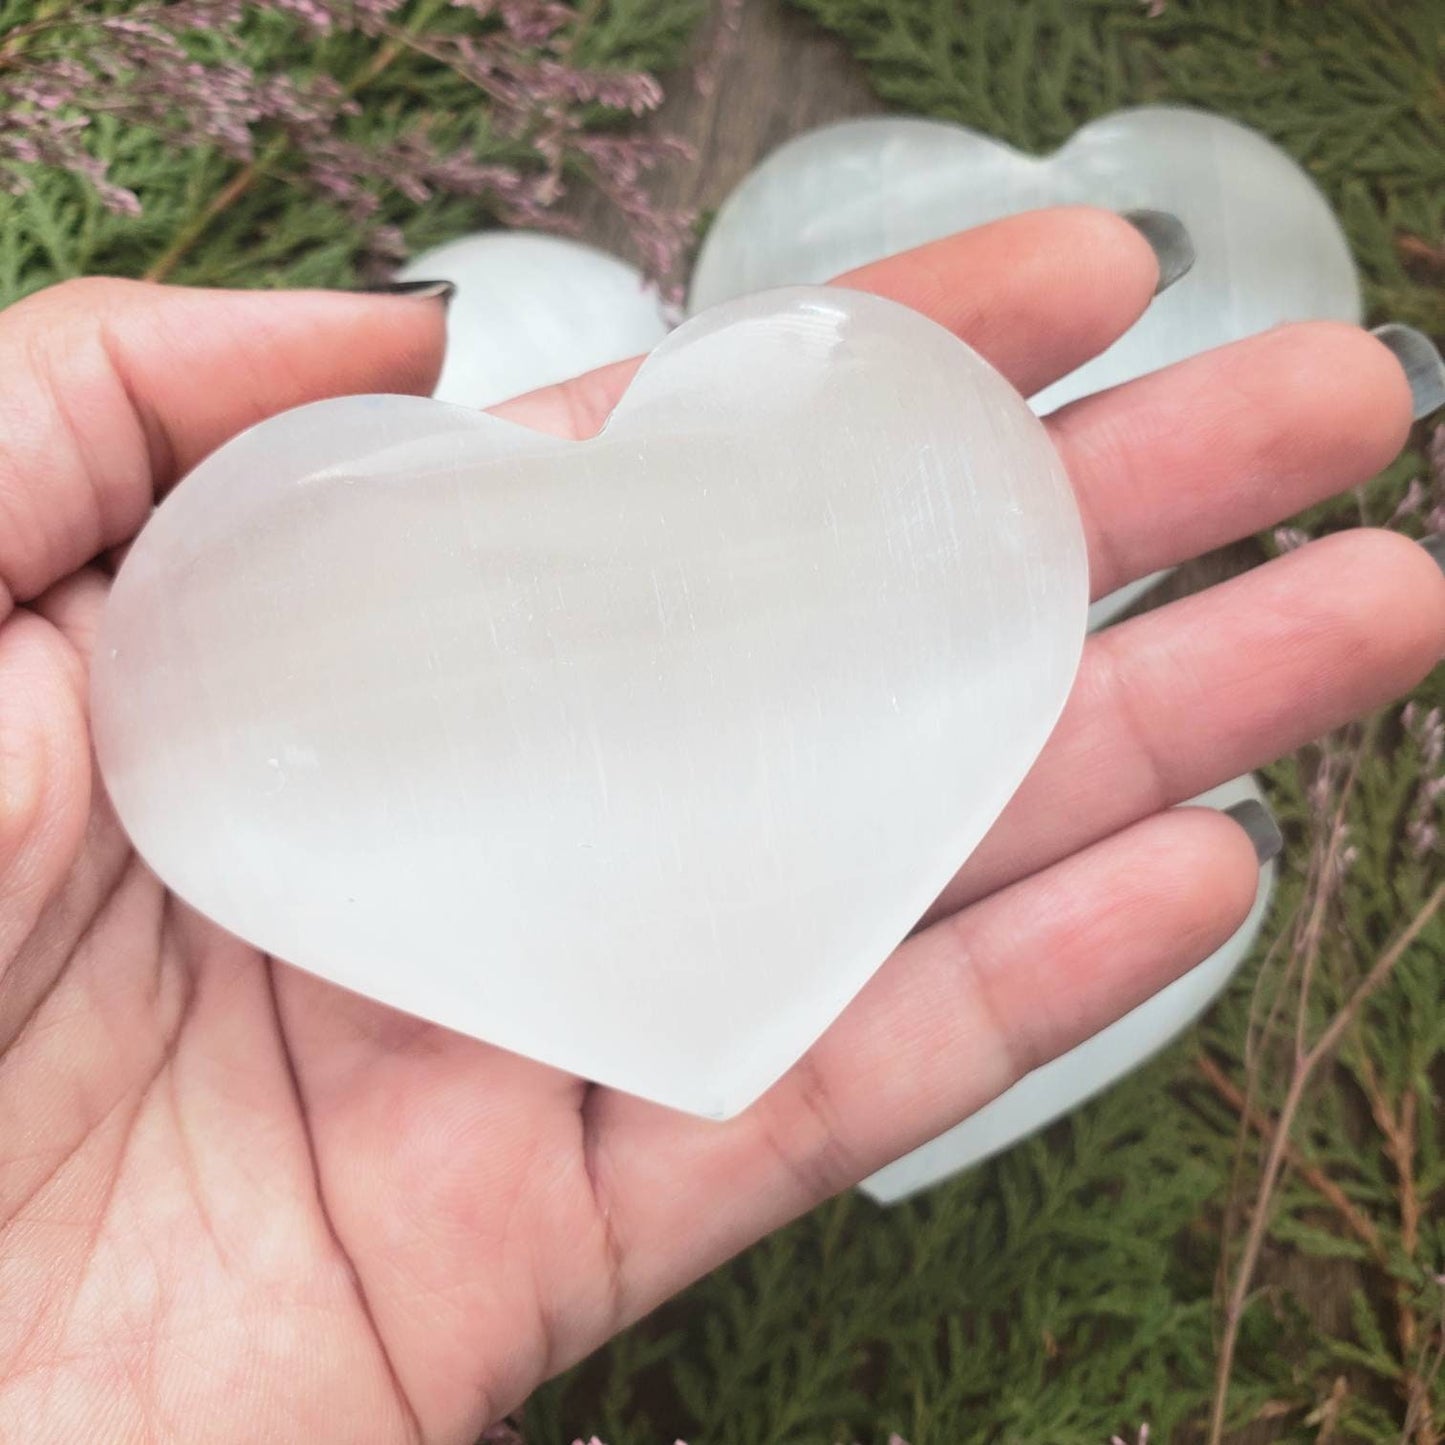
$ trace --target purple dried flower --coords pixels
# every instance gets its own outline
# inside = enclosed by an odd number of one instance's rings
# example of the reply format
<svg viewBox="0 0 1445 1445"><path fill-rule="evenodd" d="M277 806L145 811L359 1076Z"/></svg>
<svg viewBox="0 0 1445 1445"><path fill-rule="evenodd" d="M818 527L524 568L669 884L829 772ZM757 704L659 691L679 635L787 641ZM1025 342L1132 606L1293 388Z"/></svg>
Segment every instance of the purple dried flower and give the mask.
<svg viewBox="0 0 1445 1445"><path fill-rule="evenodd" d="M1417 702L1410 702L1403 710L1401 716L1402 725L1417 754L1420 775L1407 811L1404 833L1409 852L1416 858L1423 858L1435 852L1440 844L1442 826L1445 822L1445 715L1439 707L1424 710Z"/></svg>
<svg viewBox="0 0 1445 1445"><path fill-rule="evenodd" d="M89 119L101 115L194 145L208 144L239 163L251 162L263 141L284 140L293 175L360 222L373 217L389 192L418 205L438 193L475 198L504 223L570 232L574 223L553 211L573 170L584 171L628 220L646 266L658 276L673 270L690 237L692 216L659 209L641 178L659 163L682 153L675 143L613 133L601 141L586 130L597 107L638 117L657 108L662 89L648 73L582 67L571 58L580 13L556 0L453 0L454 8L472 11L476 25L418 33L398 31L391 23L403 0L144 0L119 16L87 14L12 28L0 60L5 99L0 102L0 190L21 193L33 182L33 167L58 168L85 179L112 210L134 215L140 199L108 179L104 162L90 150ZM235 37L247 13L267 10L287 16L310 32L350 31L386 39L482 91L494 133L512 138L531 156L506 164L442 147L424 126L383 142L356 140L346 124L361 108L336 78L256 74ZM399 255L398 233L391 227L384 241L362 243L372 259ZM199 34L209 37L203 52L192 44Z"/></svg>
<svg viewBox="0 0 1445 1445"><path fill-rule="evenodd" d="M277 11L290 14L318 33L328 33L334 26L334 16L330 7L318 0L272 0Z"/></svg>
<svg viewBox="0 0 1445 1445"><path fill-rule="evenodd" d="M500 4L487 0L472 4L470 0L453 0L454 5L475 10L480 14L497 14L505 28L520 45L534 47L543 45L568 26L575 19L575 13L566 5L539 0L501 0Z"/></svg>
<svg viewBox="0 0 1445 1445"><path fill-rule="evenodd" d="M1426 452L1429 483L1429 495L1426 503L1425 530L1431 533L1445 533L1445 423L1433 428Z"/></svg>
<svg viewBox="0 0 1445 1445"><path fill-rule="evenodd" d="M1403 519L1419 514L1426 504L1428 494L1422 478L1416 477L1411 480L1405 494L1386 523L1386 527L1393 526Z"/></svg>

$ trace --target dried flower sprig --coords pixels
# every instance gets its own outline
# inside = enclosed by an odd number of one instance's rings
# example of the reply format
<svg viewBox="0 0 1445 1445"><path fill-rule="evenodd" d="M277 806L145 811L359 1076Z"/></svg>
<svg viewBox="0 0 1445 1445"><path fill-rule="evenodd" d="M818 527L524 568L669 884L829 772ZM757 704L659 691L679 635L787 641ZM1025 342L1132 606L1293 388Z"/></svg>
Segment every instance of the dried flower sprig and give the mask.
<svg viewBox="0 0 1445 1445"><path fill-rule="evenodd" d="M1228 1293L1219 1348L1215 1391L1208 1428L1209 1445L1218 1445L1224 1434L1230 1377L1241 1324L1270 1217L1270 1204L1288 1155L1291 1131L1313 1075L1331 1058L1368 999L1381 987L1415 940L1445 904L1445 886L1438 886L1391 944L1380 953L1346 1001L1312 1042L1297 1050L1285 1097L1270 1136L1244 1244ZM1312 918L1324 908L1318 896L1296 921L1296 937L1308 937ZM1301 988L1299 1013L1301 1036L1309 989ZM1409 1407L1413 1411L1422 1408L1417 1385L1411 1389Z"/></svg>
<svg viewBox="0 0 1445 1445"><path fill-rule="evenodd" d="M77 10L15 26L0 38L0 188L15 194L32 186L38 168L61 169L85 180L115 213L138 215L142 197L114 180L95 143L98 120L145 129L189 148L206 145L247 168L219 199L230 205L263 169L287 175L373 231L371 251L394 260L401 250L400 233L377 218L384 198L394 194L417 205L437 195L471 198L504 224L570 232L573 223L557 209L571 174L583 175L624 216L646 269L658 277L672 272L691 235L692 215L656 206L646 180L659 165L687 153L677 142L597 128L609 116L643 116L661 103L661 86L646 72L587 66L573 58L587 15L555 0L434 0L414 6L402 24L403 0L146 0L121 14ZM447 142L424 117L391 135L362 134L351 122L363 112L359 92L402 55L473 89L506 159ZM355 33L378 43L364 67L351 77L263 74L251 66L243 40L247 21L268 12L316 35Z"/></svg>
<svg viewBox="0 0 1445 1445"><path fill-rule="evenodd" d="M1415 857L1424 858L1438 849L1445 817L1445 716L1440 708L1422 709L1418 703L1410 702L1403 711L1402 720L1404 730L1416 749L1419 762L1418 778L1405 822L1405 841Z"/></svg>

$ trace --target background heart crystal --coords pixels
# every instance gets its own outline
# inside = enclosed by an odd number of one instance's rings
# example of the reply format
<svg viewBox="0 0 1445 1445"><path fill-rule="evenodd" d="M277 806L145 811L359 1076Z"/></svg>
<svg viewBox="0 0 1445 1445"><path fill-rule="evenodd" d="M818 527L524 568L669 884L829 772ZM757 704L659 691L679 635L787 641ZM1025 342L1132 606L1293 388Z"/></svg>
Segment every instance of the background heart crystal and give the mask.
<svg viewBox="0 0 1445 1445"><path fill-rule="evenodd" d="M1342 230L1317 186L1292 158L1257 133L1223 117L1181 107L1153 106L1118 112L1084 126L1062 149L1044 158L1029 156L978 132L936 121L894 117L846 122L800 136L775 152L729 196L708 233L693 275L688 304L695 311L736 295L775 286L826 280L857 266L993 219L1052 204L1090 204L1122 211L1152 207L1183 219L1194 243L1197 260L1186 282L1157 298L1127 334L1097 358L1037 395L1033 403L1041 413L1210 348L1288 321L1314 319L1360 320L1361 302L1355 268Z"/></svg>
<svg viewBox="0 0 1445 1445"><path fill-rule="evenodd" d="M449 280L458 288L448 308L448 343L443 369L433 393L436 399L481 408L651 350L669 330L660 299L635 268L597 248L564 238L527 231L490 231L459 238L417 256L399 273L401 279Z"/></svg>

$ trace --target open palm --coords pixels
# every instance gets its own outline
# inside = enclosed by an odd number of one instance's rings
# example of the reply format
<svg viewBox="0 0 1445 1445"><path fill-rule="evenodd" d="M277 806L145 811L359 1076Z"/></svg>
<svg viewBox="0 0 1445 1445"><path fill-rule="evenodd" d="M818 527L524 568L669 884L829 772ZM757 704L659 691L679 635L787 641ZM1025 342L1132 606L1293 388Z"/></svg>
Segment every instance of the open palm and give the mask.
<svg viewBox="0 0 1445 1445"><path fill-rule="evenodd" d="M240 428L286 407L352 391L428 391L441 357L444 313L434 300L330 294L207 293L95 280L55 288L0 316L0 1298L0 1438L468 1440L552 1373L751 1240L960 1119L1044 1059L1079 1042L1207 954L1242 920L1256 892L1256 855L1227 817L1169 807L1409 688L1445 649L1445 579L1421 547L1380 532L1336 536L1092 639L1065 719L1008 812L932 912L810 1054L756 1106L724 1125L691 1120L387 1010L253 952L169 897L121 835L92 770L85 703L86 652L109 581L103 559L141 526L157 492ZM1347 326L1285 328L1075 405L1051 423L1085 514L1095 594L1259 528L1365 478L1393 457L1408 427L1409 393L1399 365L1375 340ZM1007 220L865 269L848 283L895 297L956 330L1028 393L1100 351L1149 304L1156 263L1136 231L1109 213L1070 209ZM575 435L594 430L628 379L623 366L511 405L519 420Z"/></svg>

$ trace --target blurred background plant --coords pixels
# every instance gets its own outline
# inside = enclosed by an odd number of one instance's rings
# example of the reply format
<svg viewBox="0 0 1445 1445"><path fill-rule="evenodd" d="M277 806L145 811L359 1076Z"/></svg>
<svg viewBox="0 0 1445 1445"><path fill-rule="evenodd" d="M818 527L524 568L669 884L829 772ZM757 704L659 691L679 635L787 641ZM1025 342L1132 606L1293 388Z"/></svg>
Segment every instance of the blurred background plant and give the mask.
<svg viewBox="0 0 1445 1445"><path fill-rule="evenodd" d="M575 5L548 0L152 0L138 4L7 0L0 40L0 296L8 300L55 279L99 271L219 284L328 284L383 272L406 253L409 235L423 242L486 222L567 232L577 224L562 204L572 189L595 190L624 218L636 260L657 277L673 275L692 229L691 215L658 207L647 187L651 171L688 153L679 142L629 125L658 107L663 91L649 68L677 60L706 0L603 0Z"/></svg>
<svg viewBox="0 0 1445 1445"><path fill-rule="evenodd" d="M1199 1029L1068 1121L921 1199L888 1212L846 1196L765 1241L539 1393L516 1425L533 1445L599 1436L611 1445L807 1445L994 1442L1102 1445L1111 1440L1440 1443L1445 1437L1445 929L1439 910L1445 871L1445 670L1437 669L1408 702L1267 770L1270 795L1289 838L1270 924L1254 961ZM79 6L60 0L0 0L0 301L69 275L104 271L208 284L333 285L383 273L400 253L492 222L568 230L580 208L608 211L636 260L676 281L692 219L666 200L688 163L657 115L660 76L676 91L700 78L687 46L707 0L356 0L179 0ZM1048 150L1093 116L1129 103L1202 104L1261 128L1310 168L1343 219L1361 266L1372 317L1445 330L1445 37L1437 0L791 0L789 25L821 24L843 42L836 66L896 107L980 127L1026 149ZM1376 481L1230 554L1237 567L1345 525L1386 524L1416 536L1445 529L1445 429L1421 428L1404 457ZM787 0L745 0L738 65L747 63L748 17ZM715 94L701 114L724 130L728 96ZM716 81L716 54L701 56L702 80Z"/></svg>

